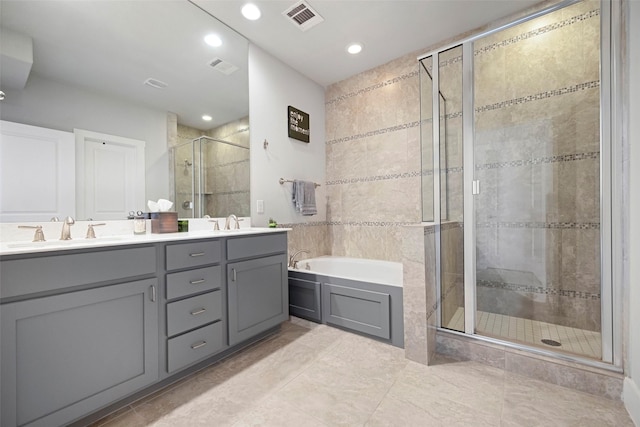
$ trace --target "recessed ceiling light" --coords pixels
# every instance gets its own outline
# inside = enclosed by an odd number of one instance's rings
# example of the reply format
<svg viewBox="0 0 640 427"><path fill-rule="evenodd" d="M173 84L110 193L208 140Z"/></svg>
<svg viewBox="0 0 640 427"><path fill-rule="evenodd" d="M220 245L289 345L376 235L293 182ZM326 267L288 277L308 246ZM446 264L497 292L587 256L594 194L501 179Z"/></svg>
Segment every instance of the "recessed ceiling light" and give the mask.
<svg viewBox="0 0 640 427"><path fill-rule="evenodd" d="M202 118L204 121L211 121L212 119L213 118L209 115L203 115Z"/></svg>
<svg viewBox="0 0 640 427"><path fill-rule="evenodd" d="M361 52L363 48L363 45L359 43L353 43L349 45L348 45L346 49L348 53L353 54L357 54Z"/></svg>
<svg viewBox="0 0 640 427"><path fill-rule="evenodd" d="M222 45L222 41L218 35L214 34L210 34L206 36L205 35L204 41L209 45L213 47L218 47Z"/></svg>
<svg viewBox="0 0 640 427"><path fill-rule="evenodd" d="M249 20L256 20L260 18L261 16L261 11L255 4L249 3L247 4L246 4L242 7L241 12L244 17Z"/></svg>

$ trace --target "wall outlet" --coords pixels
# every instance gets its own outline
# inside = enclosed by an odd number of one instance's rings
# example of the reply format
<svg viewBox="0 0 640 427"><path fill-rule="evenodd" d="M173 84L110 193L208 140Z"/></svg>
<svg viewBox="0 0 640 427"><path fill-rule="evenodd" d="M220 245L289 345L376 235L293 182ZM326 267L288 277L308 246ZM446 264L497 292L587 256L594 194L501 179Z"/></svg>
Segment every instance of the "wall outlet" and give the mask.
<svg viewBox="0 0 640 427"><path fill-rule="evenodd" d="M256 209L257 209L257 213L261 214L264 213L264 200L257 200L257 204Z"/></svg>

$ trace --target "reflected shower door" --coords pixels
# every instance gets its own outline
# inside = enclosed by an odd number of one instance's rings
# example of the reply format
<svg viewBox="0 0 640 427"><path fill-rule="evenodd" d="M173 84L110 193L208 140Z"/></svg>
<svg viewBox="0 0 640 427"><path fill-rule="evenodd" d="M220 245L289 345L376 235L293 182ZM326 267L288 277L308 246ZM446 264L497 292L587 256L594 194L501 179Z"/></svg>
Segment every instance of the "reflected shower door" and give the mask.
<svg viewBox="0 0 640 427"><path fill-rule="evenodd" d="M474 177L479 183L479 193L474 196L476 250L476 333L601 360L600 149L600 36L599 3L586 0L476 40L473 45L474 119Z"/></svg>

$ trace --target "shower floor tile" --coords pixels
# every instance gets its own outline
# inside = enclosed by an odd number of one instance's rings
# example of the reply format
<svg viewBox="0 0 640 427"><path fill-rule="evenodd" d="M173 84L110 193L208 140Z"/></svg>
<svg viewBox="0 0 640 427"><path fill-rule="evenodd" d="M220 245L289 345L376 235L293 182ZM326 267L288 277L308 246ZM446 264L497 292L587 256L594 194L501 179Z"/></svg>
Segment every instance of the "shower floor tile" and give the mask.
<svg viewBox="0 0 640 427"><path fill-rule="evenodd" d="M530 344L548 349L559 350L601 360L602 351L601 346L601 333L538 321L486 312L478 311L477 326L477 332L484 335ZM464 331L464 309L459 307L446 328ZM556 341L560 346L554 346L542 343L542 339Z"/></svg>

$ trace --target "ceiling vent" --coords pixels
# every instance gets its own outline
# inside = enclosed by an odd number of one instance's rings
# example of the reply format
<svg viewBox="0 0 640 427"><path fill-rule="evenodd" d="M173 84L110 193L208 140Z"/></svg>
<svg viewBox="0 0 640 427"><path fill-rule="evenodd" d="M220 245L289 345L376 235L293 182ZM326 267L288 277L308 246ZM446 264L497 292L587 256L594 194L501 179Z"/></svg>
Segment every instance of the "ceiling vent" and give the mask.
<svg viewBox="0 0 640 427"><path fill-rule="evenodd" d="M290 22L303 31L306 31L312 27L324 21L324 19L304 1L299 1L282 13Z"/></svg>
<svg viewBox="0 0 640 427"><path fill-rule="evenodd" d="M229 75L238 70L239 68L236 66L219 58L215 58L209 62L209 65L218 71L226 75Z"/></svg>
<svg viewBox="0 0 640 427"><path fill-rule="evenodd" d="M152 78L149 78L144 81L145 86L146 85L157 89L162 89L167 88L168 84L156 79Z"/></svg>

